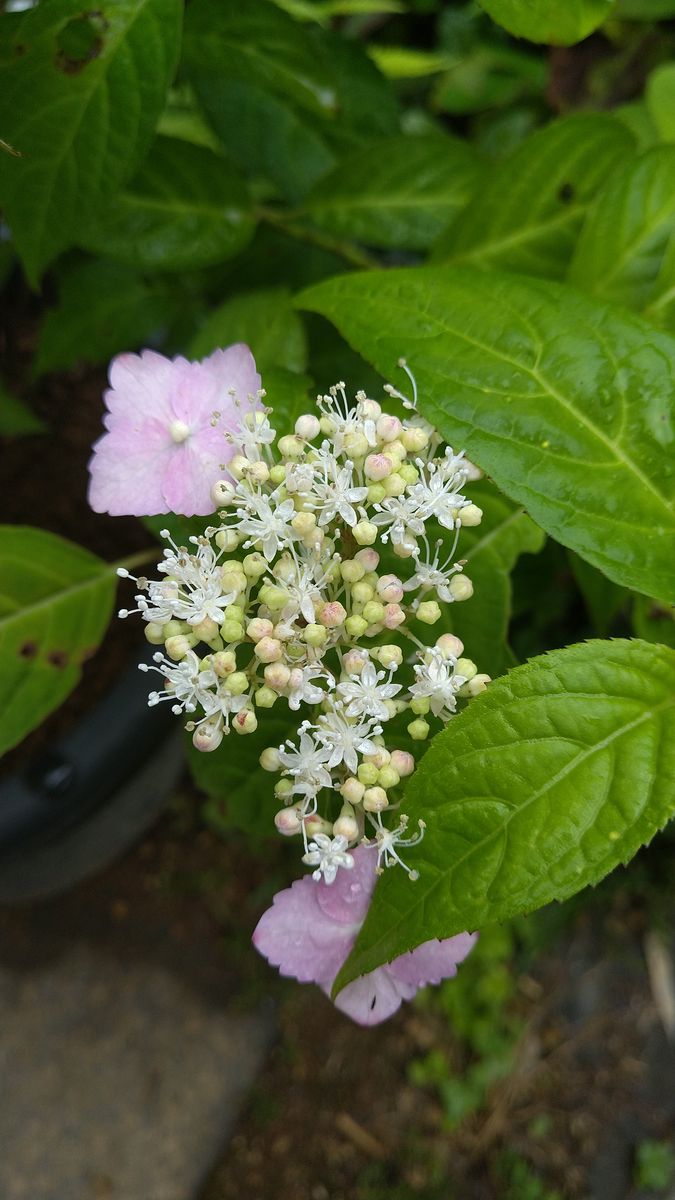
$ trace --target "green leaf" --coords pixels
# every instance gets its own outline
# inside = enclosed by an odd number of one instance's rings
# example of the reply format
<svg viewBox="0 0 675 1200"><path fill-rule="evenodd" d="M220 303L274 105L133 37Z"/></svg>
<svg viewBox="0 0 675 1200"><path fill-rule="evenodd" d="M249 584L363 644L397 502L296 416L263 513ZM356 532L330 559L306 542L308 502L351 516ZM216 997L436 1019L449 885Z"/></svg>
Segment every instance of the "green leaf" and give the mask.
<svg viewBox="0 0 675 1200"><path fill-rule="evenodd" d="M137 348L150 340L164 328L175 312L180 298L169 291L165 283L147 280L128 266L104 260L95 260L78 264L63 274L58 305L48 312L42 325L34 369L36 374L66 368L81 362L103 363L118 352Z"/></svg>
<svg viewBox="0 0 675 1200"><path fill-rule="evenodd" d="M604 299L642 311L648 308L655 295L657 278L663 288L661 272L665 255L675 232L675 146L657 146L616 169L588 213L569 270L569 278L572 283ZM675 285L675 275L669 282Z"/></svg>
<svg viewBox="0 0 675 1200"><path fill-rule="evenodd" d="M307 198L303 211L320 228L335 236L345 237L381 248L424 250L430 246L472 195L482 174L482 164L468 143L438 134L419 137L399 136L368 143L342 160L332 173L321 179Z"/></svg>
<svg viewBox="0 0 675 1200"><path fill-rule="evenodd" d="M303 323L291 305L289 292L282 288L268 288L236 295L214 310L191 342L188 353L191 358L200 359L217 349L238 342L244 342L251 348L259 371L264 375L269 366L282 367L290 371L303 372L307 362L307 345Z"/></svg>
<svg viewBox="0 0 675 1200"><path fill-rule="evenodd" d="M0 26L0 60L0 129L20 156L6 160L0 178L0 199L30 280L35 282L46 265L62 250L76 241L83 222L87 222L134 171L150 143L178 57L182 8L181 0L104 0L91 12L84 10L81 0L51 0L24 13L20 22Z"/></svg>
<svg viewBox="0 0 675 1200"><path fill-rule="evenodd" d="M10 437L43 433L47 428L44 422L39 418L21 401L0 384L0 436L6 436Z"/></svg>
<svg viewBox="0 0 675 1200"><path fill-rule="evenodd" d="M645 101L650 115L662 140L668 142L675 142L675 63L665 63L652 71L648 79L645 91Z"/></svg>
<svg viewBox="0 0 675 1200"><path fill-rule="evenodd" d="M647 641L666 645L675 651L675 609L671 606L667 606L645 596L635 596L632 611L632 625L637 636Z"/></svg>
<svg viewBox="0 0 675 1200"><path fill-rule="evenodd" d="M399 357L404 354L420 385L421 410L457 448L462 447L546 532L581 555L617 582L670 602L675 591L672 539L675 531L672 406L675 340L633 315L605 306L567 287L533 279L458 269L419 268L344 275L301 293L298 303L331 319L353 347L391 380Z"/></svg>
<svg viewBox="0 0 675 1200"><path fill-rule="evenodd" d="M497 22L517 37L522 37L535 42L560 45L571 45L583 39L603 22L611 13L614 0L479 0L481 7Z"/></svg>
<svg viewBox="0 0 675 1200"><path fill-rule="evenodd" d="M454 603L447 607L449 629L462 639L468 656L476 661L479 671L495 676L502 674L513 661L506 642L512 602L510 574L521 554L538 552L544 544L544 534L525 513L497 491L493 485L480 483L469 487L470 500L483 510L483 519L479 527L462 529L458 552L466 563L465 572L474 584L474 594L469 603Z"/></svg>
<svg viewBox="0 0 675 1200"><path fill-rule="evenodd" d="M394 80L423 78L441 72L454 64L454 57L446 53L404 46L373 44L368 47L368 54L385 76Z"/></svg>
<svg viewBox="0 0 675 1200"><path fill-rule="evenodd" d="M555 121L528 137L509 159L499 163L478 193L438 243L433 253L433 261L501 268L552 278L564 277L588 203L605 182L610 171L633 149L633 137L624 125L605 114L578 114Z"/></svg>
<svg viewBox="0 0 675 1200"><path fill-rule="evenodd" d="M173 271L203 267L234 256L251 240L255 225L247 190L232 165L220 155L183 140L160 137L136 177L77 241L88 250L143 268L156 268Z"/></svg>
<svg viewBox="0 0 675 1200"><path fill-rule="evenodd" d="M612 15L621 19L648 21L667 19L675 16L675 0L617 0Z"/></svg>
<svg viewBox="0 0 675 1200"><path fill-rule="evenodd" d="M420 875L413 885L402 870L388 871L380 883L351 957L336 980L336 992L352 979L430 939L447 937L570 897L631 858L675 812L675 652L640 641L617 641L579 644L534 659L494 683L436 738L409 782L402 806L412 829L420 818L428 824L423 842L405 857Z"/></svg>
<svg viewBox="0 0 675 1200"><path fill-rule="evenodd" d="M116 590L115 569L80 547L45 531L28 527L0 526L0 754L6 752L59 706L80 680L82 663L95 651L109 622Z"/></svg>
<svg viewBox="0 0 675 1200"><path fill-rule="evenodd" d="M274 835L274 815L280 804L274 795L274 776L259 765L259 755L268 746L278 746L297 729L298 717L285 706L282 714L266 710L255 733L240 736L234 733L213 753L200 753L190 744L188 758L190 769L197 786L207 793L210 799L205 811L207 819L220 833L234 827L257 838Z"/></svg>

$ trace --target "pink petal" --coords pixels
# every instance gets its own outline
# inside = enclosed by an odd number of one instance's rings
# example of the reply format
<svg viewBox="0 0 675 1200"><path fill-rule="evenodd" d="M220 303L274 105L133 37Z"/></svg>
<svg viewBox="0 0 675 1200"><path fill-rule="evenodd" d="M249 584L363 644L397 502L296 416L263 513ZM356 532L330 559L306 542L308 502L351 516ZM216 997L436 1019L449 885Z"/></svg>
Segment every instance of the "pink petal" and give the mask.
<svg viewBox="0 0 675 1200"><path fill-rule="evenodd" d="M357 979L348 985L339 993L334 1002L337 1008L359 1024L366 1026L376 1025L387 1019L397 1011L405 997L396 982L391 976L387 967L379 967L374 971ZM324 987L326 994L330 995L330 987Z"/></svg>
<svg viewBox="0 0 675 1200"><path fill-rule="evenodd" d="M377 855L374 847L360 846L351 851L355 866L350 870L339 870L335 882L329 886L321 884L317 886L317 901L323 912L336 922L360 925L365 918L377 877L375 870Z"/></svg>
<svg viewBox="0 0 675 1200"><path fill-rule="evenodd" d="M172 444L172 450L166 463L161 483L162 494L169 511L186 516L213 514L215 508L211 495L211 487L223 474L223 466L232 456L233 451L224 440L222 433L213 428L190 437L179 445Z"/></svg>
<svg viewBox="0 0 675 1200"><path fill-rule="evenodd" d="M453 937L442 940L433 939L400 956L388 965L387 969L398 984L403 986L404 998L409 999L420 988L429 984L436 984L456 974L458 965L470 952L477 940L478 934L462 933ZM407 988L413 989L409 996L404 994Z"/></svg>
<svg viewBox="0 0 675 1200"><path fill-rule="evenodd" d="M155 418L168 424L172 418L171 414L170 397L175 375L175 362L162 355L145 349L140 355L129 353L119 355L112 361L109 372L111 388L105 394L105 400L113 421L121 417L136 420L141 415L146 418Z"/></svg>
<svg viewBox="0 0 675 1200"><path fill-rule="evenodd" d="M246 401L249 396L257 396L262 387L261 378L257 371L253 355L249 347L243 343L236 343L227 348L216 350L200 364L201 368L213 378L218 386L221 402L218 406L225 415L226 409L225 400L230 390L234 390L237 399L246 409Z"/></svg>
<svg viewBox="0 0 675 1200"><path fill-rule="evenodd" d="M154 421L146 421L135 427L124 420L113 430L104 434L95 444L89 464L90 480L88 495L89 504L94 511L114 515L154 515L170 511L163 495L161 483L169 462L173 447L164 425Z"/></svg>
<svg viewBox="0 0 675 1200"><path fill-rule="evenodd" d="M323 889L330 890L324 883L317 884L309 876L305 876L275 896L272 907L264 913L253 934L253 943L261 954L285 976L291 976L302 982L316 982L330 989L330 985L348 954L361 921L353 925L337 923L323 911L318 901L318 895Z"/></svg>

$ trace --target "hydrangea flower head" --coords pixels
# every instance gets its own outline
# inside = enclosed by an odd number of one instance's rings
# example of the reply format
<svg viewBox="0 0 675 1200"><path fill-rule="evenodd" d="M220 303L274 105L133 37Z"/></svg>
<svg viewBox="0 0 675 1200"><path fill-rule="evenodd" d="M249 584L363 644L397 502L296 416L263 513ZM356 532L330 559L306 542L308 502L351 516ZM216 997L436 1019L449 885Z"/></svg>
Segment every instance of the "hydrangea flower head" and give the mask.
<svg viewBox="0 0 675 1200"><path fill-rule="evenodd" d="M106 402L105 432L95 445L90 465L89 503L95 511L119 515L156 515L170 512L187 516L211 514L215 508L211 489L236 451L233 437L241 423L243 411L256 405L262 385L251 352L245 344L235 344L224 350L217 350L202 362L190 362L181 356L171 360L151 350L118 355L111 364Z"/></svg>
<svg viewBox="0 0 675 1200"><path fill-rule="evenodd" d="M302 982L316 982L329 997L333 982L349 954L366 915L377 877L376 868L377 856L373 847L362 845L351 852L352 869L338 872L333 885L305 876L275 896L272 907L264 913L253 934L253 942L260 953L285 976L291 976ZM470 953L478 934L463 933L441 941L432 940L348 984L334 1000L337 1007L359 1024L367 1026L378 1024L395 1013L403 1001L412 999L421 986L438 983L456 974L458 965Z"/></svg>

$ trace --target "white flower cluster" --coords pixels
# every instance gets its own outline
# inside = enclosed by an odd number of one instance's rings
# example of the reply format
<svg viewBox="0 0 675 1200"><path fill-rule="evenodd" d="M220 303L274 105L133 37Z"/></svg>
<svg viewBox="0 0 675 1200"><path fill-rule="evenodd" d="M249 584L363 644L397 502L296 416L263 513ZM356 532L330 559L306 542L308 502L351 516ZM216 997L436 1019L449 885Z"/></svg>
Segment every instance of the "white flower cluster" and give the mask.
<svg viewBox="0 0 675 1200"><path fill-rule="evenodd" d="M146 623L147 640L165 648L153 657L164 690L150 693L150 705L168 699L177 714L187 713L196 748L215 752L227 733L250 734L258 728L258 714L280 702L302 715L295 736L261 753L261 766L280 775L274 792L283 805L274 820L279 833L302 837L305 863L329 883L353 861L348 849L369 836L377 843L379 868L402 862L397 848L415 845L425 830L407 837L405 815L389 826L384 821L400 807L399 785L416 767L412 752L396 747L397 738L423 743L431 729L430 721L446 722L456 710L458 698L478 694L489 681L463 653L461 640L445 631L429 646L424 632L443 622L444 606L468 599L474 590L455 554L461 527L478 525L483 514L463 493L464 485L479 474L462 455L442 446L441 436L417 414L414 378L412 401L389 387L385 390L412 414L403 420L360 392L350 407L342 383L318 398L318 411L298 417L294 433L276 438L267 410L255 398L243 417L227 478L216 483L213 494L221 522L182 548L169 537L157 580L137 579L137 608Z"/></svg>

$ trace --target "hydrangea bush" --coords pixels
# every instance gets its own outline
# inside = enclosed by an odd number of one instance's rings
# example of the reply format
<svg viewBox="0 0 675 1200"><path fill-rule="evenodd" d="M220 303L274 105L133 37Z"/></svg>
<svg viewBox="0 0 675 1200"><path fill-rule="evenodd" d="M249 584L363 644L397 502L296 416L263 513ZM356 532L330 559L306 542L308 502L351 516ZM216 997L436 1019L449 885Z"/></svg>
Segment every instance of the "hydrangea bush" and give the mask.
<svg viewBox="0 0 675 1200"><path fill-rule="evenodd" d="M35 363L22 376L23 331L8 356L8 377L30 400L35 377L112 360L103 433L93 449L89 503L99 514L138 516L164 545L111 563L41 528L0 528L3 593L0 610L0 752L13 747L69 694L107 626L119 580L153 650L151 705L168 704L189 729L191 770L210 796L207 818L219 828L283 836L300 878L278 896L253 935L256 946L283 972L317 982L351 1017L369 1024L386 1017L421 985L452 975L483 926L571 895L628 861L673 815L675 676L674 568L675 155L671 109L675 50L669 7L620 0L383 4L375 19L351 0L190 0L106 0L89 13L64 0L45 1L0 15L3 237L0 270L17 313L25 311L25 287L43 288ZM614 56L572 96L546 44L571 46L597 28ZM22 398L2 394L0 433L49 437ZM637 69L635 48L649 31L654 60Z"/></svg>

